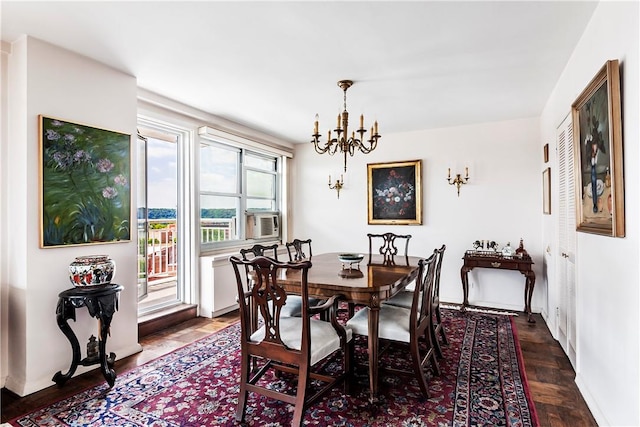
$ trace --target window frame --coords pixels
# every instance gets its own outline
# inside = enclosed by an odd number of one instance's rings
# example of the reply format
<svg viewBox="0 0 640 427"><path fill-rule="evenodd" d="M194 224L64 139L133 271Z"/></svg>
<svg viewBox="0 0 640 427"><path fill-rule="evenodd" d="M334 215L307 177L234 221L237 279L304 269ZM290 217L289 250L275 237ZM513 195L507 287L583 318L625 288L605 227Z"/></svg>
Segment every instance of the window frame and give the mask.
<svg viewBox="0 0 640 427"><path fill-rule="evenodd" d="M247 243L258 242L264 243L281 242L285 230L281 226L279 230L279 234L276 238L260 239L246 239L246 212L263 212L268 213L275 212L279 214L281 224L283 220L283 197L284 187L283 183L286 178L284 174L284 164L287 157L292 155L277 149L270 150L268 146L249 141L240 141L236 138L232 139L226 138L217 134L213 135L207 132L203 133L201 127L198 149L199 156L198 167L198 207L197 211L198 219L198 232L200 249L201 253L211 253L223 249L246 246ZM240 194L215 192L209 190L205 191L200 188L202 172L202 149L203 145L215 146L220 148L239 151L237 184ZM236 231L239 238L222 241L202 243L201 218L201 202L203 196L215 196L232 197L237 196L239 200L239 210L236 219ZM247 193L247 171L254 171L274 175L274 198L249 197ZM274 160L275 166L273 171L250 166L247 166L245 160L248 155L254 157ZM247 199L260 200L274 200L275 210L247 209Z"/></svg>

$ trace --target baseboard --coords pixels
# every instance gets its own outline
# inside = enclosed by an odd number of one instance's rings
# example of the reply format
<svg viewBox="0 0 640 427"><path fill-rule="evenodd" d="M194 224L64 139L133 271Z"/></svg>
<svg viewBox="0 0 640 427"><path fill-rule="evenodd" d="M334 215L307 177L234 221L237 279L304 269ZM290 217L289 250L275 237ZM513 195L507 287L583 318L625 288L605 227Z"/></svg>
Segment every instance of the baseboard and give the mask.
<svg viewBox="0 0 640 427"><path fill-rule="evenodd" d="M191 319L197 317L197 305L190 305L184 304L163 312L155 313L139 320L138 325L138 339L139 339L158 331L178 324Z"/></svg>
<svg viewBox="0 0 640 427"><path fill-rule="evenodd" d="M575 378L575 382L587 406L591 412L593 416L596 421L597 425L602 426L607 426L611 425L606 418L602 413L599 408L595 400L590 392L588 388L582 380L580 374L577 374Z"/></svg>

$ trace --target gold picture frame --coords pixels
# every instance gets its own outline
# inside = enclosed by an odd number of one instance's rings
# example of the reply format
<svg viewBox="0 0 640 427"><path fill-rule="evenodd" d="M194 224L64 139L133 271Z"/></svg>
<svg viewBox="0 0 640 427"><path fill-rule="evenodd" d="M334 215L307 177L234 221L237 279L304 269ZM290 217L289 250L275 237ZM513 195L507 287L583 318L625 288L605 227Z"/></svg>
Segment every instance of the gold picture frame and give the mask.
<svg viewBox="0 0 640 427"><path fill-rule="evenodd" d="M40 223L40 248L49 248L64 246L127 242L131 240L131 169L130 134L108 130L66 120L39 115Z"/></svg>
<svg viewBox="0 0 640 427"><path fill-rule="evenodd" d="M575 159L574 166L576 205L576 217L577 231L617 237L625 237L624 193L623 154L619 65L617 60L609 60L600 70L572 105L572 115Z"/></svg>
<svg viewBox="0 0 640 427"><path fill-rule="evenodd" d="M551 182L550 169L548 166L543 172L543 213L549 215L551 214Z"/></svg>
<svg viewBox="0 0 640 427"><path fill-rule="evenodd" d="M367 164L368 180L368 224L422 225L422 219L422 164L421 160L381 163Z"/></svg>

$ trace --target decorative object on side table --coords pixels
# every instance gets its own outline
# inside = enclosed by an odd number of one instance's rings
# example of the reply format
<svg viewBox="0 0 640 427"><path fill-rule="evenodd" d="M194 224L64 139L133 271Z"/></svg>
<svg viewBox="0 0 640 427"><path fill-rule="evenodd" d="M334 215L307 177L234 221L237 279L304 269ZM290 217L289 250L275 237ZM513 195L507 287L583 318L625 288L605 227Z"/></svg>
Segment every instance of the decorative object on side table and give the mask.
<svg viewBox="0 0 640 427"><path fill-rule="evenodd" d="M515 253L514 249L510 246L510 242L508 242L502 249L501 251L502 255L506 257L510 257L514 255Z"/></svg>
<svg viewBox="0 0 640 427"><path fill-rule="evenodd" d="M115 273L115 261L110 259L108 255L90 255L77 257L69 266L69 277L72 284L77 287L98 286L109 284L114 277Z"/></svg>
<svg viewBox="0 0 640 427"><path fill-rule="evenodd" d="M487 251L488 250L497 251L498 247L498 243L492 240L477 240L473 242L473 249L477 251L484 250L486 246Z"/></svg>
<svg viewBox="0 0 640 427"><path fill-rule="evenodd" d="M517 256L521 257L528 256L528 254L525 248L524 249L523 239L521 238L519 243L519 247L515 250L516 256Z"/></svg>

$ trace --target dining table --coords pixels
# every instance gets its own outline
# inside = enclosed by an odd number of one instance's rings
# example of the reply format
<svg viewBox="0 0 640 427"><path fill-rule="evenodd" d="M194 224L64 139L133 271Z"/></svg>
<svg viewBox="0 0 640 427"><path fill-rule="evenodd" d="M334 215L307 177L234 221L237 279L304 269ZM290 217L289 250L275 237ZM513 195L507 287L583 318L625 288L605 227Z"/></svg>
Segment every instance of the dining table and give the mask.
<svg viewBox="0 0 640 427"><path fill-rule="evenodd" d="M363 260L359 262L341 262L341 252L314 255L310 260L313 266L308 270L307 285L309 297L328 298L336 294L341 295L345 302L368 307L368 348L370 399L373 402L377 400L378 387L379 329L379 313L382 302L389 299L401 291L416 278L418 270L418 263L421 258L405 256L391 258L380 255L365 255ZM279 272L278 282L288 293L300 293L301 275L299 270L285 270Z"/></svg>

